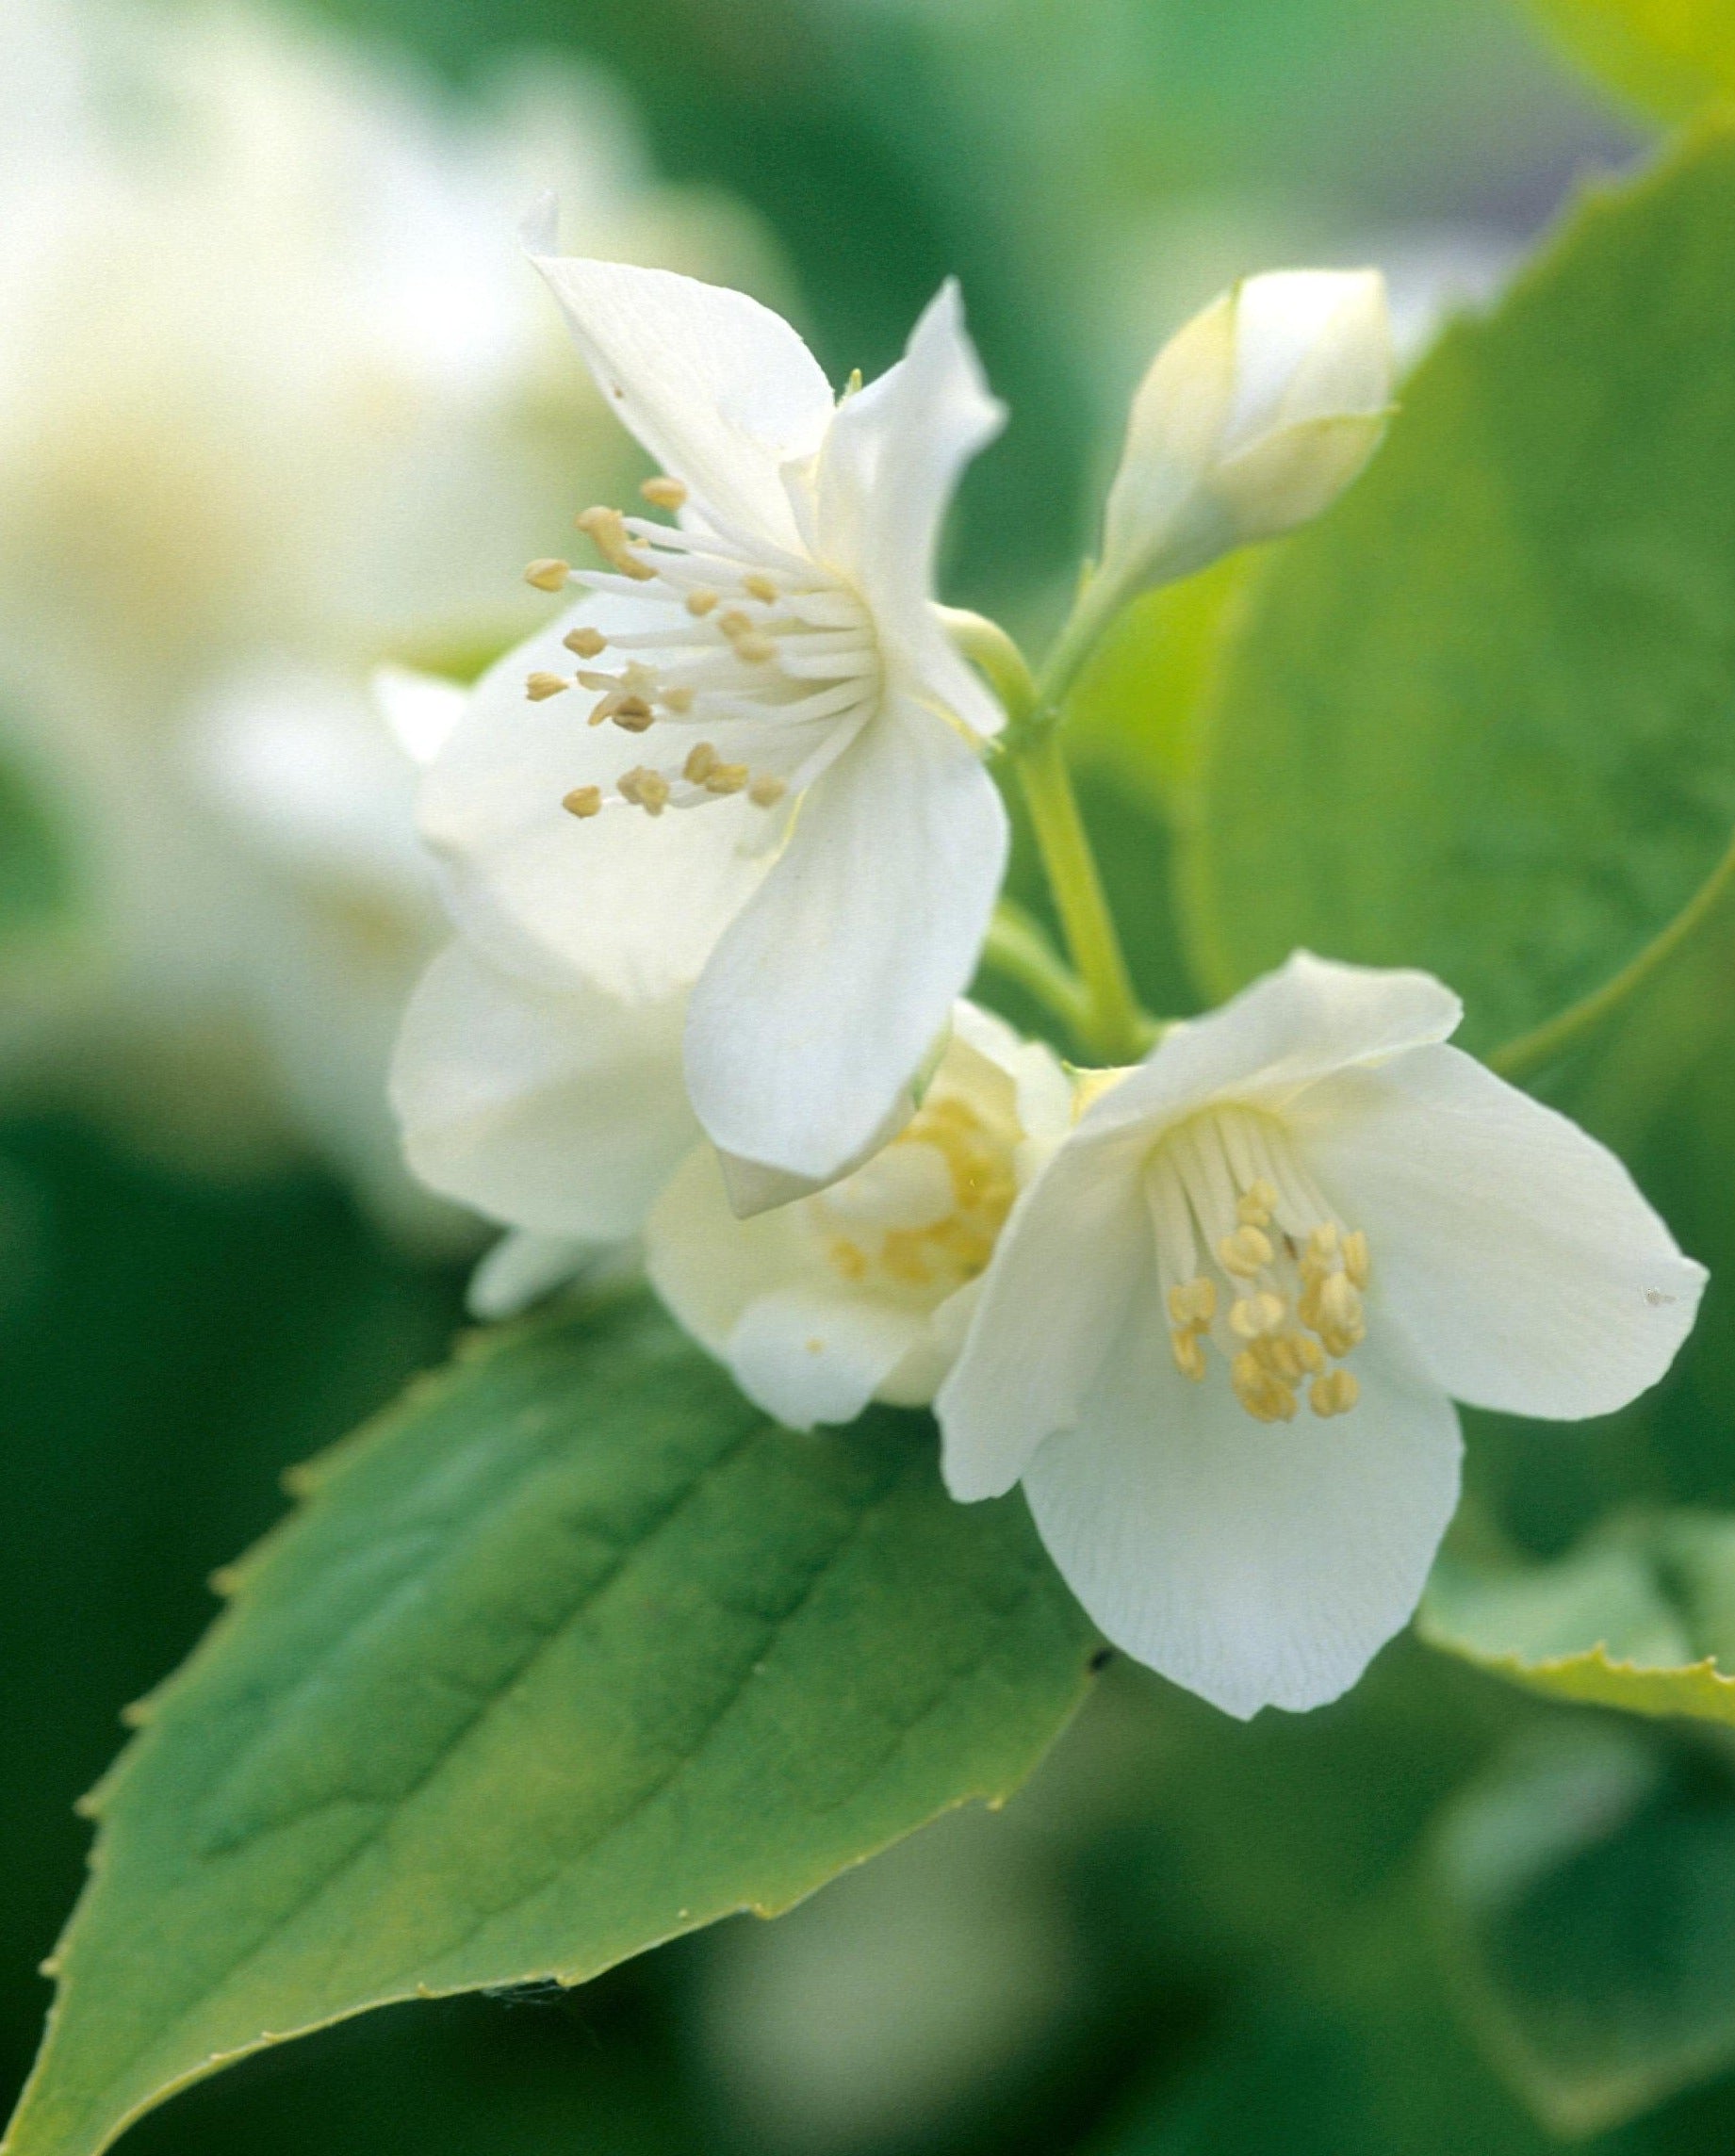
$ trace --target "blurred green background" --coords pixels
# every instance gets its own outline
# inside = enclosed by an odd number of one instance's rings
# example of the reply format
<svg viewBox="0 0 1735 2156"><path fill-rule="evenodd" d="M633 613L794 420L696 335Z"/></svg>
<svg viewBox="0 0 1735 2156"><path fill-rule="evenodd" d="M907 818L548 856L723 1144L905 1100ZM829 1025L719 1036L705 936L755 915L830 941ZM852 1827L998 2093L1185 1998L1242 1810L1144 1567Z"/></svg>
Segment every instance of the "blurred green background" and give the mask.
<svg viewBox="0 0 1735 2156"><path fill-rule="evenodd" d="M375 2017L254 2062L178 2100L128 2139L139 2150L549 2156L584 2150L889 2156L939 2150L1235 2156L1530 2150L1553 2145L1479 2050L1428 1938L1421 1879L1449 1807L1493 1772L1532 1802L1503 1747L1547 1715L1402 1641L1350 1699L1301 1722L1269 1715L1248 1729L1122 1670L1006 1816L958 1815L832 1886L780 1924L731 1923L569 1997L469 2001ZM1586 174L1626 167L1648 146L1643 123L1572 73L1508 0L318 0L299 11L331 52L461 126L510 73L601 85L658 175L750 213L736 238L836 376L886 366L940 279L958 275L988 370L1014 421L965 484L946 594L1039 636L1088 535L1128 390L1162 336L1236 273L1290 261L1383 264L1412 351L1445 310L1490 295ZM188 1651L213 1609L203 1581L277 1516L281 1470L336 1437L440 1355L460 1319L466 1238L403 1240L295 1143L205 1158L179 1126L217 1119L226 1081L117 1063L94 1091L25 1054L0 1128L0 1592L5 1611L0 2034L14 2084L28 2066L47 1993L35 1971L77 1888L88 1834L70 1807L117 1747L117 1713ZM1084 792L1155 1009L1195 1001L1167 925L1166 838L1149 808L1088 774ZM1636 1810L1631 1899L1735 1896L1690 1836L1726 1823L1726 1785L1684 1738ZM1712 2150L1735 2135L1735 2085L1714 2080L1589 2146L1612 2150ZM1572 1494L1525 1492L1532 1541L1548 1548L1576 1519ZM113 1100L191 1086L171 1135ZM13 817L9 880L33 890L30 846ZM0 635L6 679L35 678ZM101 596L76 634L105 636ZM33 1008L46 958L15 994ZM72 826L41 843L79 855Z"/></svg>

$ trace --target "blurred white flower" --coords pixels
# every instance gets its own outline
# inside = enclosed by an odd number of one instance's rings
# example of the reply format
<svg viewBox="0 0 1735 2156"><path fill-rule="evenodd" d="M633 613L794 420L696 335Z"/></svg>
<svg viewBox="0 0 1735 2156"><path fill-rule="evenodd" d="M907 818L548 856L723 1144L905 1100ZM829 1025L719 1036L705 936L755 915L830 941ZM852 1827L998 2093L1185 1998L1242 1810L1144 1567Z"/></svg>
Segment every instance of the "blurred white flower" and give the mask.
<svg viewBox="0 0 1735 2156"><path fill-rule="evenodd" d="M1320 514L1361 471L1383 435L1390 402L1393 362L1383 283L1378 271L1315 270L1269 273L1245 280L1193 318L1158 353L1133 399L1124 450L1105 505L1103 560L1082 601L1092 621L1102 623L1139 591L1192 574L1232 548L1276 536Z"/></svg>
<svg viewBox="0 0 1735 2156"><path fill-rule="evenodd" d="M818 1193L745 1221L735 1217L714 1151L703 1145L688 1157L656 1204L646 1230L646 1256L651 1282L679 1322L727 1365L746 1396L792 1428L851 1421L874 1397L896 1405L927 1404L957 1351L984 1270L1016 1195L1071 1120L1072 1085L1051 1053L967 1002L956 1006L951 1038L915 1115L893 1141L847 1177Z"/></svg>
<svg viewBox="0 0 1735 2156"><path fill-rule="evenodd" d="M446 863L460 922L508 968L564 963L612 994L656 999L688 987L686 1080L701 1124L722 1151L801 1178L833 1178L908 1110L908 1089L975 965L1006 859L1007 818L980 754L1004 715L941 629L930 591L940 526L960 468L997 431L1004 414L987 391L951 286L918 322L902 363L838 401L794 330L744 295L662 272L546 255L539 262L616 412L667 469L647 491L675 523L593 509L581 519L612 573L569 572L560 560L532 564L532 580L557 590L572 576L594 595L497 667L432 770L422 792L421 829Z"/></svg>
<svg viewBox="0 0 1735 2156"><path fill-rule="evenodd" d="M642 165L629 115L592 80L555 66L499 81L483 109L448 106L404 66L244 8L133 8L94 0L12 0L0 32L0 727L55 784L90 885L102 959L59 1013L60 1068L92 1066L91 1041L170 1044L188 1066L162 1112L199 1149L228 1115L324 1150L403 1220L412 1187L384 1149L381 1092L394 999L441 931L429 883L409 878L404 773L358 793L340 845L327 818L304 819L298 771L280 825L237 798L237 776L286 747L286 699L310 689L307 746L381 777L378 724L365 684L383 658L472 670L531 625L516 566L564 524L571 484L624 484L630 468L601 399L575 372L513 240L525 201L558 186L589 247L764 282L766 253L743 216L656 185ZM393 822L364 878L381 929L378 859L398 859L388 906L400 953L334 956L327 915L352 908L365 796ZM205 1050L212 1044L251 1082L217 1085ZM140 1090L124 1061L115 1089Z"/></svg>
<svg viewBox="0 0 1735 2156"><path fill-rule="evenodd" d="M1233 1713L1315 1707L1339 1694L1411 1612L1457 1498L1460 1438L1452 1398L1515 1414L1569 1419L1613 1412L1661 1378L1692 1325L1704 1281L1606 1149L1446 1042L1462 1014L1456 998L1428 974L1357 969L1300 955L1210 1016L1171 1029L1143 1065L1085 1084L1086 1112L1012 1215L983 1285L962 1352L938 1397L947 1486L964 1500L1000 1494L1021 1478L1049 1552L1099 1626L1130 1654Z"/></svg>

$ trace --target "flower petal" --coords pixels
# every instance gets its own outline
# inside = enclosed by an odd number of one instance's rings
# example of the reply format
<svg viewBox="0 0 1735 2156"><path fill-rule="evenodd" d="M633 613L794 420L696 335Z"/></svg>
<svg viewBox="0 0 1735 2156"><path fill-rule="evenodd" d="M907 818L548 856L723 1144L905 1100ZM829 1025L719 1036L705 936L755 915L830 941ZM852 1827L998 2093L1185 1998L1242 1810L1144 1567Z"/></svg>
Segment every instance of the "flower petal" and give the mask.
<svg viewBox="0 0 1735 2156"><path fill-rule="evenodd" d="M1707 1274L1678 1248L1614 1155L1561 1115L1517 1091L1461 1052L1442 1046L1417 1049L1374 1071L1347 1072L1303 1098L1291 1121L1323 1190L1351 1225L1367 1229L1373 1252L1376 1330L1387 1309L1396 1315L1432 1376L1456 1397L1479 1406L1546 1418L1578 1418L1615 1411L1661 1379L1692 1326Z"/></svg>
<svg viewBox="0 0 1735 2156"><path fill-rule="evenodd" d="M817 450L834 407L829 384L803 341L787 321L745 294L663 270L581 258L532 255L562 306L578 346L611 407L665 470L685 481L697 504L792 548L799 544L781 475L782 465Z"/></svg>
<svg viewBox="0 0 1735 2156"><path fill-rule="evenodd" d="M791 1208L743 1221L734 1217L714 1152L700 1146L681 1164L654 1208L646 1232L647 1266L653 1285L679 1324L730 1369L747 1396L794 1429L852 1420L926 1331L922 1317L845 1291L833 1293L813 1282L817 1252L797 1213Z"/></svg>
<svg viewBox="0 0 1735 2156"><path fill-rule="evenodd" d="M1153 1266L1075 1427L1050 1438L1024 1475L1038 1530L1070 1586L1106 1637L1139 1660L1241 1719L1269 1705L1305 1710L1340 1695L1413 1610L1458 1494L1460 1436L1450 1401L1407 1364L1390 1333L1357 1353L1363 1397L1347 1416L1262 1426L1239 1409L1220 1369L1194 1385L1174 1370Z"/></svg>
<svg viewBox="0 0 1735 2156"><path fill-rule="evenodd" d="M411 1167L431 1186L502 1221L549 1236L590 1242L610 1242L637 1233L659 1189L696 1135L679 1075L679 998L647 1006L623 1004L579 986L561 995L499 972L461 942L442 953L428 969L405 1014L391 1074L391 1093Z"/></svg>
<svg viewBox="0 0 1735 2156"><path fill-rule="evenodd" d="M514 1229L497 1242L477 1266L466 1287L466 1307L471 1315L484 1322L495 1322L514 1315L585 1272L598 1256L598 1246L591 1242Z"/></svg>
<svg viewBox="0 0 1735 2156"><path fill-rule="evenodd" d="M998 1495L1010 1489L1042 1442L1076 1420L1121 1329L1130 1298L1144 1277L1150 1251L1150 1229L1138 1175L1096 1148L1065 1146L1016 1202L984 1280L961 1353L935 1403L942 1432L942 1472L950 1494L962 1501Z"/></svg>
<svg viewBox="0 0 1735 2156"><path fill-rule="evenodd" d="M990 393L965 327L958 286L949 280L920 318L901 363L841 404L826 439L818 468L816 544L821 556L859 585L874 615L881 650L896 685L949 710L980 736L990 735L1005 723L1002 708L953 646L932 609L936 556L944 515L964 466L1000 432L1007 409Z"/></svg>
<svg viewBox="0 0 1735 2156"><path fill-rule="evenodd" d="M784 854L721 939L691 999L686 1041L687 1082L699 1119L720 1150L804 1176L832 1176L875 1136L939 1036L974 968L1004 869L1008 828L998 792L974 751L932 714L892 700L804 798Z"/></svg>
<svg viewBox="0 0 1735 2156"><path fill-rule="evenodd" d="M1208 1016L1172 1026L1148 1058L1095 1102L1080 1120L1080 1136L1106 1136L1138 1123L1162 1123L1225 1097L1279 1110L1322 1075L1351 1066L1374 1063L1414 1047L1445 1039L1463 1015L1460 1000L1432 975L1417 971L1356 967L1297 950L1283 967L1262 977Z"/></svg>
<svg viewBox="0 0 1735 2156"><path fill-rule="evenodd" d="M448 900L462 927L507 969L564 979L570 968L608 993L642 1000L661 999L696 979L723 927L761 880L768 864L746 850L761 834L762 814L741 796L653 819L621 805L581 823L562 808L563 797L577 785L614 786L623 771L647 760L647 738L586 725L595 697L576 690L537 703L526 700L525 678L532 669L569 674L573 662L561 640L573 627L637 628L630 603L592 599L563 615L484 674L423 781L417 808L420 833L445 865Z"/></svg>

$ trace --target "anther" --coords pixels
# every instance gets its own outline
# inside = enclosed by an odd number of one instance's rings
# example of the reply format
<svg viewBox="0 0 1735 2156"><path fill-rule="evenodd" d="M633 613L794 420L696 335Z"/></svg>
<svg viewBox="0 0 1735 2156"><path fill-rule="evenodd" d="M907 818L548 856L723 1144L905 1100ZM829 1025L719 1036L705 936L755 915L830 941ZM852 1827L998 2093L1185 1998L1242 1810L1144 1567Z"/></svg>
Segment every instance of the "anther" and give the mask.
<svg viewBox="0 0 1735 2156"><path fill-rule="evenodd" d="M529 564L524 573L525 580L533 587L550 593L563 589L570 577L570 564L557 558L539 558Z"/></svg>
<svg viewBox="0 0 1735 2156"><path fill-rule="evenodd" d="M672 512L681 509L688 498L688 488L680 480L665 475L661 475L645 480L640 486L641 495L649 504Z"/></svg>
<svg viewBox="0 0 1735 2156"><path fill-rule="evenodd" d="M719 594L709 588L702 587L691 591L684 601L687 612L696 618L701 618L712 612L720 603Z"/></svg>
<svg viewBox="0 0 1735 2156"><path fill-rule="evenodd" d="M631 733L643 733L654 723L655 714L651 707L643 697L633 694L623 694L616 699L611 716L614 725Z"/></svg>
<svg viewBox="0 0 1735 2156"><path fill-rule="evenodd" d="M683 766L682 777L695 784L702 784L709 773L716 767L720 760L713 745L707 742L700 742L691 749Z"/></svg>
<svg viewBox="0 0 1735 2156"><path fill-rule="evenodd" d="M777 646L774 640L759 631L735 636L732 640L735 656L745 663L762 663L775 657Z"/></svg>
<svg viewBox="0 0 1735 2156"><path fill-rule="evenodd" d="M1231 1234L1222 1238L1218 1247L1218 1255L1225 1270L1236 1277L1250 1278L1272 1263L1274 1254L1272 1243L1258 1227L1244 1223Z"/></svg>
<svg viewBox="0 0 1735 2156"><path fill-rule="evenodd" d="M739 792L748 785L749 769L745 764L719 762L711 769L702 782L708 792L719 795L728 795Z"/></svg>
<svg viewBox="0 0 1735 2156"><path fill-rule="evenodd" d="M1314 1380L1309 1389L1309 1403L1317 1416L1327 1417L1347 1413L1356 1405L1360 1396L1360 1385L1353 1373L1346 1368L1338 1368Z"/></svg>
<svg viewBox="0 0 1735 2156"><path fill-rule="evenodd" d="M654 580L658 572L632 551L623 517L618 510L599 505L585 510L575 521L578 529L584 532L610 565L630 578L638 580Z"/></svg>
<svg viewBox="0 0 1735 2156"><path fill-rule="evenodd" d="M721 632L732 642L755 632L752 618L739 608L729 608L717 617L717 626Z"/></svg>
<svg viewBox="0 0 1735 2156"><path fill-rule="evenodd" d="M1176 1366L1183 1375L1194 1382L1203 1382L1207 1374L1206 1361L1197 1332L1189 1326L1181 1326L1171 1330L1171 1349Z"/></svg>
<svg viewBox="0 0 1735 2156"><path fill-rule="evenodd" d="M1285 1381L1271 1374L1250 1348L1237 1354L1231 1367L1231 1384L1241 1406L1256 1420L1265 1423L1291 1420L1299 1408L1296 1395Z"/></svg>
<svg viewBox="0 0 1735 2156"><path fill-rule="evenodd" d="M658 771L639 765L622 775L617 783L617 789L622 798L631 804L642 808L653 818L661 814L667 802L670 789L667 781Z"/></svg>
<svg viewBox="0 0 1735 2156"><path fill-rule="evenodd" d="M751 596L769 606L779 596L778 588L773 580L762 572L751 572L742 579L743 589Z"/></svg>
<svg viewBox="0 0 1735 2156"><path fill-rule="evenodd" d="M601 791L596 784L574 788L563 797L562 806L567 812L580 819L587 819L599 814L602 804Z"/></svg>
<svg viewBox="0 0 1735 2156"><path fill-rule="evenodd" d="M532 701L542 701L565 691L572 685L566 678L538 669L528 676L526 683L526 695Z"/></svg>
<svg viewBox="0 0 1735 2156"><path fill-rule="evenodd" d="M660 699L667 710L676 714L684 714L692 709L696 693L691 686L679 685L662 692Z"/></svg>
<svg viewBox="0 0 1735 2156"><path fill-rule="evenodd" d="M1238 1221L1242 1224L1263 1229L1270 1226L1279 1195L1268 1180L1260 1179L1251 1184L1237 1202L1236 1213Z"/></svg>
<svg viewBox="0 0 1735 2156"><path fill-rule="evenodd" d="M749 799L754 805L762 808L770 808L782 799L787 791L787 782L776 774L763 773L753 779L747 790Z"/></svg>
<svg viewBox="0 0 1735 2156"><path fill-rule="evenodd" d="M1365 1231L1357 1230L1345 1234L1342 1241L1343 1268L1355 1288L1366 1291L1370 1275L1370 1255L1367 1238Z"/></svg>
<svg viewBox="0 0 1735 2156"><path fill-rule="evenodd" d="M1252 1341L1275 1331L1284 1324L1288 1315L1287 1305L1280 1296L1268 1292L1262 1292L1250 1298L1237 1299L1232 1306L1229 1315L1230 1328L1243 1339Z"/></svg>
<svg viewBox="0 0 1735 2156"><path fill-rule="evenodd" d="M1216 1315L1218 1296L1215 1282L1205 1276L1197 1276L1189 1282L1173 1286L1169 1290L1168 1306L1171 1321L1176 1326L1208 1326Z"/></svg>
<svg viewBox="0 0 1735 2156"><path fill-rule="evenodd" d="M594 628L586 626L570 630L563 639L564 646L581 659L595 658L606 648L606 639Z"/></svg>

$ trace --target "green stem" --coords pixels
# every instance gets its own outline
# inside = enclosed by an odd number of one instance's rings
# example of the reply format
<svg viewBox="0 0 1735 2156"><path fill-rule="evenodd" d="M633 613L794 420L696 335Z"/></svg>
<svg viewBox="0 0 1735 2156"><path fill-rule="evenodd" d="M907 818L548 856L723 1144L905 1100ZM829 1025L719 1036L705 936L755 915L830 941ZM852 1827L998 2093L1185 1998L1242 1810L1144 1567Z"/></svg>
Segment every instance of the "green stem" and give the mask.
<svg viewBox="0 0 1735 2156"><path fill-rule="evenodd" d="M1084 983L1062 959L1037 921L1014 902L1003 899L997 907L982 955L984 964L1020 986L1047 1011L1060 1020L1080 1045L1088 1036L1092 1016L1090 999Z"/></svg>
<svg viewBox="0 0 1735 2156"><path fill-rule="evenodd" d="M1488 1058L1490 1067L1506 1079L1521 1083L1537 1074L1587 1039L1689 941L1735 889L1735 841L1733 838L1727 850L1688 905L1635 957L1601 986L1549 1021L1504 1045Z"/></svg>
<svg viewBox="0 0 1735 2156"><path fill-rule="evenodd" d="M1138 1005L1057 735L1051 728L1025 742L1017 759L1019 775L1071 956L1084 985L1088 1003L1080 1034L1090 1052L1111 1064L1131 1063L1142 1055L1154 1037L1154 1028Z"/></svg>

